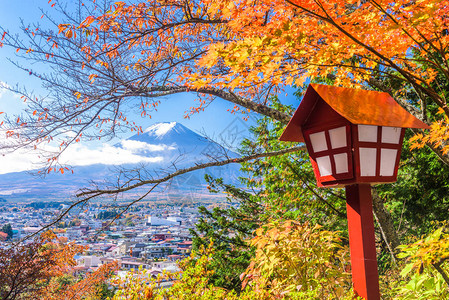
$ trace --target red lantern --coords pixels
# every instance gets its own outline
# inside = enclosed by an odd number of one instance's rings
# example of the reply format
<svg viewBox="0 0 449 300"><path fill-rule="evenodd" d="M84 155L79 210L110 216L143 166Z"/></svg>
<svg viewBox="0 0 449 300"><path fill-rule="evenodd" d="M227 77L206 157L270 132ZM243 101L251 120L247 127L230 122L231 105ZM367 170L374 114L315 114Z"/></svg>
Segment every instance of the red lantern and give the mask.
<svg viewBox="0 0 449 300"><path fill-rule="evenodd" d="M304 129L304 137L319 186L328 186L345 185L364 182L371 183L382 183L395 182L405 128L381 126L343 123L329 126L330 127L315 127L308 129Z"/></svg>
<svg viewBox="0 0 449 300"><path fill-rule="evenodd" d="M305 142L319 187L346 187L347 208L353 281L356 294L367 299L380 299L375 244L370 184L389 183L396 181L405 128L416 128L429 129L427 125L413 116L404 109L387 93L314 84L310 84L302 101L280 138L283 141Z"/></svg>

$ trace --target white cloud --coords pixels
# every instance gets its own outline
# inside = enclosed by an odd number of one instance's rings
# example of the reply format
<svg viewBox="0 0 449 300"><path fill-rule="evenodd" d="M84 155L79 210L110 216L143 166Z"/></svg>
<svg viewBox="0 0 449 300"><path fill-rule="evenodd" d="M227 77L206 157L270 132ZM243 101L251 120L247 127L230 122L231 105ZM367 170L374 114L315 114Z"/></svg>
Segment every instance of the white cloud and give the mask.
<svg viewBox="0 0 449 300"><path fill-rule="evenodd" d="M118 165L132 163L153 163L160 162L164 159L160 156L149 157L135 154L128 149L122 149L105 144L101 149L90 149L84 146L78 145L74 145L68 149L62 155L60 159L61 163L65 163L76 166L82 166L95 164Z"/></svg>
<svg viewBox="0 0 449 300"><path fill-rule="evenodd" d="M68 164L74 166L85 166L94 164L117 165L139 163L158 163L163 161L163 156L144 156L136 154L130 149L114 147L106 144L99 148L95 149L90 149L85 146L78 144L70 146L61 156L59 161L63 164ZM11 153L0 155L0 174L32 170L38 168L40 163L42 163L42 159L36 151L28 150L30 151L22 150ZM51 147L47 147L47 150L56 150L56 148Z"/></svg>
<svg viewBox="0 0 449 300"><path fill-rule="evenodd" d="M24 193L28 192L28 189L19 189L21 188L17 189L1 190L0 191L0 195L3 196L8 196L12 195L16 193Z"/></svg>
<svg viewBox="0 0 449 300"><path fill-rule="evenodd" d="M74 131L67 131L66 133L65 131L64 137L67 139L71 138L75 138L78 134Z"/></svg>
<svg viewBox="0 0 449 300"><path fill-rule="evenodd" d="M5 88L9 88L9 84L8 86L5 82L0 81L0 99L8 90Z"/></svg>
<svg viewBox="0 0 449 300"><path fill-rule="evenodd" d="M149 152L162 151L173 150L177 148L163 144L151 144L139 141L127 140L121 141L121 143L123 148L132 152L135 153L139 151L151 151Z"/></svg>
<svg viewBox="0 0 449 300"><path fill-rule="evenodd" d="M21 94L14 93L9 90L10 86L6 83L0 80L0 112L4 112L5 114L0 115L0 119L6 115L17 115L23 112L27 105L21 98Z"/></svg>
<svg viewBox="0 0 449 300"><path fill-rule="evenodd" d="M0 155L0 174L3 174L13 172L25 171L35 169L38 162L37 154L35 155L31 155L28 153L21 153L17 151L13 153L4 154Z"/></svg>

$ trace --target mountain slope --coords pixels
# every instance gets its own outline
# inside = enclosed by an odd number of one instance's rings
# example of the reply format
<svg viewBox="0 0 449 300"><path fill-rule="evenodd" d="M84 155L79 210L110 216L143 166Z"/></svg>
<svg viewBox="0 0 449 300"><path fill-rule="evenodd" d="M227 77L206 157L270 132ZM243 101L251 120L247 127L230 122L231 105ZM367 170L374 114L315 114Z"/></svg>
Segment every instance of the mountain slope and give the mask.
<svg viewBox="0 0 449 300"><path fill-rule="evenodd" d="M0 196L10 201L21 200L63 200L72 196L79 189L88 186L88 182L93 181L100 183L107 181L112 182L117 182L117 168L131 169L144 168L146 178L158 178L176 170L211 161L228 157L238 157L238 154L225 149L219 145L196 133L179 123L171 122L169 123L158 123L149 127L142 133L121 141L112 146L104 146L108 153L114 152L123 155L133 156L133 163L127 163L119 165L112 159L106 163L97 163L75 166L73 174L50 174L44 179L32 176L27 172L19 172L0 175ZM198 170L174 179L168 184L161 187L157 193L152 196L158 199L183 199L188 198L193 201L197 197L212 197L207 191L204 176L207 173L215 177L222 177L226 182L237 184L237 179L240 174L238 165L230 165L223 167L216 167ZM120 159L121 162L127 159Z"/></svg>

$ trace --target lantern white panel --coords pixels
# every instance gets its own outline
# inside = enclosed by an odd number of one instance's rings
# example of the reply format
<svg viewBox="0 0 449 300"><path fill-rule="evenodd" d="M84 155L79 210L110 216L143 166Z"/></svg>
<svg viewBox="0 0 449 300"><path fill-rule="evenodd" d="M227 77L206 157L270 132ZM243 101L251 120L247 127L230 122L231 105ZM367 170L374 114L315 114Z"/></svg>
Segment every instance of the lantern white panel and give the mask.
<svg viewBox="0 0 449 300"><path fill-rule="evenodd" d="M341 127L329 130L330 139L331 143L331 147L334 149L338 148L345 147L347 146L346 127L344 126L342 127Z"/></svg>
<svg viewBox="0 0 449 300"><path fill-rule="evenodd" d="M312 147L314 152L318 152L323 151L328 149L326 141L325 132L323 131L321 132L314 133L309 136L311 141Z"/></svg>
<svg viewBox="0 0 449 300"><path fill-rule="evenodd" d="M380 176L393 176L395 171L397 155L398 151L397 149L383 149L382 147L381 152L380 172Z"/></svg>
<svg viewBox="0 0 449 300"><path fill-rule="evenodd" d="M318 166L319 172L321 176L325 176L332 175L332 171L330 157L329 156L325 156L321 157L315 158Z"/></svg>
<svg viewBox="0 0 449 300"><path fill-rule="evenodd" d="M347 153L339 153L341 154L336 154L333 156L334 158L336 170L336 174L347 173L348 171L348 157Z"/></svg>
<svg viewBox="0 0 449 300"><path fill-rule="evenodd" d="M399 144L400 137L401 133L401 128L393 127L382 127L382 143Z"/></svg>
<svg viewBox="0 0 449 300"><path fill-rule="evenodd" d="M377 142L378 128L377 126L367 125L358 125L358 138L360 142Z"/></svg>
<svg viewBox="0 0 449 300"><path fill-rule="evenodd" d="M359 148L360 166L360 175L363 176L375 176L376 174L376 148Z"/></svg>

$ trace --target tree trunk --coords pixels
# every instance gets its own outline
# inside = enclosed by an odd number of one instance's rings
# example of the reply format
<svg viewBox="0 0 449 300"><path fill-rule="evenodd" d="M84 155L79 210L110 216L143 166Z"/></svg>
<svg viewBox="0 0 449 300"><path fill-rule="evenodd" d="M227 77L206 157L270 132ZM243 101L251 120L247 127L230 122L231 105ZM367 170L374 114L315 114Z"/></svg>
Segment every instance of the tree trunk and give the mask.
<svg viewBox="0 0 449 300"><path fill-rule="evenodd" d="M372 189L373 197L373 210L375 219L379 226L382 238L385 242L388 248L391 255L393 261L396 262L397 257L396 256L396 249L400 244L399 237L395 229L391 214L387 210L384 205L383 201L378 194L375 189Z"/></svg>

